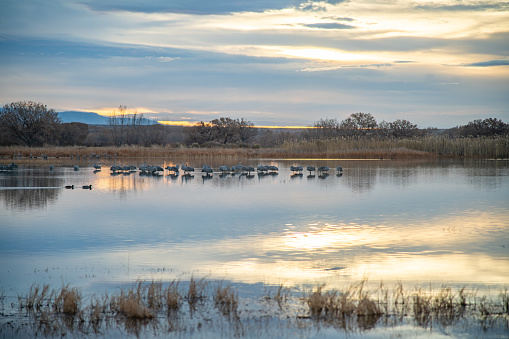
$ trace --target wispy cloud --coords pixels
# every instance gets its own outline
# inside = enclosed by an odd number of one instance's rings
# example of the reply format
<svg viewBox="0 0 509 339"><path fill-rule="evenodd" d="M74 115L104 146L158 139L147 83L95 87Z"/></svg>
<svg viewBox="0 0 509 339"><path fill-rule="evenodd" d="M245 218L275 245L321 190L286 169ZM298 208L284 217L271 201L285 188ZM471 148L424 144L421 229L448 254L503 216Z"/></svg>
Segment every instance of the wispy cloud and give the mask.
<svg viewBox="0 0 509 339"><path fill-rule="evenodd" d="M426 5L421 5L417 6L415 8L430 11L494 11L509 10L509 2L488 3L482 2L477 2L470 4L462 4L444 5L440 4Z"/></svg>
<svg viewBox="0 0 509 339"><path fill-rule="evenodd" d="M200 15L221 14L227 14L239 12L261 12L269 10L278 10L288 8L298 7L309 2L307 0L258 0L254 1L242 0L218 0L210 1L188 0L171 0L173 1L161 0L142 1L136 0L111 0L107 1L101 0L79 0L79 2L96 11L125 11L143 13L180 13ZM337 3L338 1L329 0L330 3Z"/></svg>
<svg viewBox="0 0 509 339"><path fill-rule="evenodd" d="M335 30L344 29L354 29L357 27L353 26L339 23L314 23L310 24L303 24L302 26L310 28L325 29L331 29Z"/></svg>
<svg viewBox="0 0 509 339"><path fill-rule="evenodd" d="M509 64L509 60L491 60L489 61L478 62L472 63L463 64L460 66L471 67L484 67L503 66L508 66Z"/></svg>

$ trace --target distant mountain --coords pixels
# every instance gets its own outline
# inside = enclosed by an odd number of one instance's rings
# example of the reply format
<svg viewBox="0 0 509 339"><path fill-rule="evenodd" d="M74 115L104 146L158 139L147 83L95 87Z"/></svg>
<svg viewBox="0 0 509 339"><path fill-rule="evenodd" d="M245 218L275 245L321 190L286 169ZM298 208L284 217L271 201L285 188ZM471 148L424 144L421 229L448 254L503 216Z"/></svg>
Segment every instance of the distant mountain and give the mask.
<svg viewBox="0 0 509 339"><path fill-rule="evenodd" d="M58 112L59 116L63 123L78 122L85 123L91 125L109 125L109 118L98 114L93 112L68 111L64 112ZM159 123L155 120L151 119L143 118L142 123L144 125L149 125Z"/></svg>
<svg viewBox="0 0 509 339"><path fill-rule="evenodd" d="M58 112L59 116L63 123L78 122L94 125L108 125L108 117L102 116L96 113L92 112L68 111L63 112Z"/></svg>

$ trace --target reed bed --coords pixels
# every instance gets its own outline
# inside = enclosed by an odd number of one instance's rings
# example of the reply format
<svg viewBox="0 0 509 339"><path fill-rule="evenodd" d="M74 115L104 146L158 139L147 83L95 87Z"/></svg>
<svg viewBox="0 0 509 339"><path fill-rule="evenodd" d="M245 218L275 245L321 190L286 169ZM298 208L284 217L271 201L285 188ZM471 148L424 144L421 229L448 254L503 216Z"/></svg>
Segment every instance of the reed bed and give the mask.
<svg viewBox="0 0 509 339"><path fill-rule="evenodd" d="M233 145L210 147L189 147L179 144L175 145L144 147L135 145L118 147L87 147L83 146L65 147L50 146L44 147L30 147L16 146L0 147L0 157L40 157L45 156L49 157L96 156L104 157L155 158L210 157L219 158L317 158L368 159L418 159L438 157L473 157L496 158L509 158L509 137L477 138L457 138L453 139L445 136L430 136L410 139L392 139L342 138L322 140L303 140L287 141L278 146L263 148L258 147L242 148Z"/></svg>
<svg viewBox="0 0 509 339"><path fill-rule="evenodd" d="M148 326L156 330L162 327L161 321L167 322L172 331L188 331L193 324L194 314L197 309L209 319L214 317L211 305L217 310L217 315L234 322L236 331L243 326L242 322L252 321L253 314L240 309L239 294L233 287L219 284L212 290L208 288L209 282L192 278L186 291L181 288L178 280L168 283L138 281L131 286L123 288L109 296L90 296L86 305L79 289L68 285L55 290L50 289L49 285L32 285L26 295L18 297L19 308L34 324L33 328L46 335L103 333L113 326L120 326L126 331L138 336ZM368 288L367 280L363 280L343 290L327 290L321 285L293 300L300 300L301 306L294 317L295 325L304 320L316 325L323 324L347 331L362 331L386 324L389 318L395 324L410 320L417 326L423 328L454 326L462 320L480 324L484 330L494 327L507 329L509 325L509 294L507 288L496 295L479 295L476 289L460 288L456 289L446 286L439 288L417 288L406 291L401 283L394 288L389 288L382 283L376 288ZM265 319L269 315L291 319L289 309L296 306L285 301L291 298L287 289L282 284L269 298L261 296L270 303L259 302L266 308L260 317ZM188 299L189 309L182 310L182 299ZM186 310L191 312L186 326ZM248 314L247 318L243 320L242 314ZM6 324L0 321L0 329Z"/></svg>

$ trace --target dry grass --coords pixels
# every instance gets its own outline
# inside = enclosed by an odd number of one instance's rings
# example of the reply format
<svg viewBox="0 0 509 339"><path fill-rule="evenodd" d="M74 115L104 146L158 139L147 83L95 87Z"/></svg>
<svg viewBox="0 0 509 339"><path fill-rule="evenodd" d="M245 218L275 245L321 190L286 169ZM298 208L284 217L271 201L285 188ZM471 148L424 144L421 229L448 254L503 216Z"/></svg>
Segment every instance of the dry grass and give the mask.
<svg viewBox="0 0 509 339"><path fill-rule="evenodd" d="M286 301L291 295L291 290L283 285L284 284L280 284L275 290L272 288L266 291L265 294L265 299L270 300L274 300L278 302L279 303Z"/></svg>
<svg viewBox="0 0 509 339"><path fill-rule="evenodd" d="M58 313L59 312L70 315L77 315L80 311L80 306L82 297L78 289L74 287L75 288L71 288L67 285L62 287L59 293L55 291L55 295L54 306Z"/></svg>
<svg viewBox="0 0 509 339"><path fill-rule="evenodd" d="M204 278L203 278L199 280L195 280L194 276L192 276L189 283L189 287L187 295L187 299L190 304L194 304L195 303L199 300L204 298L205 294L204 293L206 287L206 283Z"/></svg>
<svg viewBox="0 0 509 339"><path fill-rule="evenodd" d="M238 301L238 293L232 288L228 286L224 287L218 286L214 293L214 299L215 305L221 313L225 316L237 315Z"/></svg>
<svg viewBox="0 0 509 339"><path fill-rule="evenodd" d="M43 285L42 289L39 285L31 284L28 294L24 297L18 296L19 305L21 309L25 308L29 310L35 310L33 309L40 310L44 306L49 304L51 300L51 293L49 289L51 287L47 284Z"/></svg>
<svg viewBox="0 0 509 339"><path fill-rule="evenodd" d="M87 147L83 146L65 147L48 146L44 147L32 147L16 146L0 147L0 157L10 157L17 153L26 158L31 155L39 157L43 154L52 157L90 156L90 155L126 157L143 158L192 158L196 157L235 158L316 158L369 159L414 159L431 158L439 156L464 157L509 158L509 137L485 138L465 138L451 139L445 136L431 136L418 138L390 140L392 139L354 139L342 138L326 140L288 141L275 147L267 148L232 148L218 147L214 148L175 146L155 146L149 147L133 146L111 147Z"/></svg>
<svg viewBox="0 0 509 339"><path fill-rule="evenodd" d="M128 318L141 320L148 319L152 319L154 315L147 305L145 305L143 301L145 293L143 293L147 290L142 281L139 281L130 288L126 290L121 290L119 294L113 295L110 304L110 309L113 305L113 310L114 310Z"/></svg>
<svg viewBox="0 0 509 339"><path fill-rule="evenodd" d="M323 292L323 286L319 287L307 297L306 301L310 311L311 316L318 317L322 315L329 317L341 317L354 315L361 316L377 316L383 313L380 307L380 301L375 301L365 289L366 280L362 280L360 283L352 285L346 291L337 291L335 290Z"/></svg>
<svg viewBox="0 0 509 339"><path fill-rule="evenodd" d="M178 281L173 280L170 284L165 290L164 293L167 309L169 311L176 311L180 309L181 303L181 296L179 293L178 289L179 281Z"/></svg>
<svg viewBox="0 0 509 339"><path fill-rule="evenodd" d="M333 290L325 290L325 286L318 286L302 298L303 304L299 314L304 313L308 316L300 316L294 321L311 321L347 331L363 331L379 325L381 319L397 324L407 319L413 320L417 326L426 328L438 325L449 326L459 323L461 319L480 324L484 328L509 326L509 295L507 287L496 295L477 296L478 291L474 289L468 291L465 287L457 289L445 286L437 288L405 290L400 282L392 290L382 283L376 288L369 288L365 279L341 291ZM186 331L187 328L182 321L184 315L189 313L180 311L182 297L179 291L179 281L170 282L166 288L159 282L138 281L131 286L120 290L110 297L106 294L101 297L91 296L89 305L84 307L81 292L77 288L66 285L57 290L51 291L48 285L32 285L26 295L18 297L19 305L36 323L36 331L47 336L56 335L86 333L99 333L112 324L121 324L127 332L140 337L144 327L152 325L156 332L161 324L161 320L165 318L171 331ZM242 330L242 314L251 314L239 309L239 296L237 291L230 286L217 285L212 296L207 296L207 284L204 280L191 277L186 295L192 320L196 308L200 307L198 314L205 313L210 318L210 303L235 326ZM263 299L278 300L279 308L273 309L274 303L261 303L267 308L264 318L269 314L288 314L286 307L296 307L291 303L279 303L289 297L288 289L282 285Z"/></svg>

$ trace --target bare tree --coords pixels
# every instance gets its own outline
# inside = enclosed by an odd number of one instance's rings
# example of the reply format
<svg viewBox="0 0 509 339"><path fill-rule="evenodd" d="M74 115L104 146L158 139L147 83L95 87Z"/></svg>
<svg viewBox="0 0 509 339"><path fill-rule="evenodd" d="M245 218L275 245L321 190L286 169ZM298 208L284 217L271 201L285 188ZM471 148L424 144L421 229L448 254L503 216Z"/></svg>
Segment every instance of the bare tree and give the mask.
<svg viewBox="0 0 509 339"><path fill-rule="evenodd" d="M393 122L389 123L392 134L395 138L408 138L413 137L417 135L419 131L417 125L410 122L410 121L403 119L398 119Z"/></svg>
<svg viewBox="0 0 509 339"><path fill-rule="evenodd" d="M343 133L347 135L353 136L367 135L371 131L377 127L377 122L373 115L369 113L364 113L360 112L351 114L347 119L341 120L340 127Z"/></svg>
<svg viewBox="0 0 509 339"><path fill-rule="evenodd" d="M340 125L336 118L324 118L326 119L321 119L313 123L313 128L308 130L308 135L312 138L324 139L328 139L335 138L339 136L339 129Z"/></svg>
<svg viewBox="0 0 509 339"><path fill-rule="evenodd" d="M52 109L47 109L46 105L40 103L20 101L4 105L3 109L0 112L0 124L2 130L8 134L8 139L13 143L20 143L29 146L41 145L48 140L48 138L56 132L61 121L56 112Z"/></svg>
<svg viewBox="0 0 509 339"><path fill-rule="evenodd" d="M143 131L141 127L147 123L147 119L145 119L143 115L136 112L129 114L125 105L124 106L120 105L117 111L113 112L108 121L112 139L115 146L120 146L124 144L138 144L142 142L142 135Z"/></svg>
<svg viewBox="0 0 509 339"><path fill-rule="evenodd" d="M239 121L237 118L238 129L238 133L239 139L242 143L246 143L250 141L257 135L258 131L254 126L254 125L251 121L245 120L242 117Z"/></svg>
<svg viewBox="0 0 509 339"><path fill-rule="evenodd" d="M87 124L78 122L67 123L61 124L60 133L59 144L62 146L66 146L83 145L89 134L89 128Z"/></svg>
<svg viewBox="0 0 509 339"><path fill-rule="evenodd" d="M188 135L187 140L188 144L196 143L203 144L211 142L215 142L225 145L230 143L239 142L246 143L251 141L256 136L257 132L252 122L244 119L234 119L226 117L220 117L222 118L212 120L208 124L202 121L191 127L184 129L184 132Z"/></svg>

